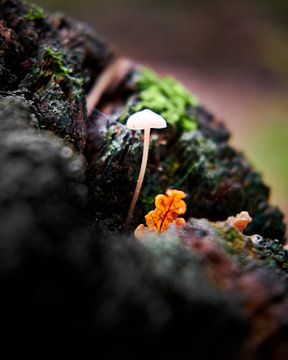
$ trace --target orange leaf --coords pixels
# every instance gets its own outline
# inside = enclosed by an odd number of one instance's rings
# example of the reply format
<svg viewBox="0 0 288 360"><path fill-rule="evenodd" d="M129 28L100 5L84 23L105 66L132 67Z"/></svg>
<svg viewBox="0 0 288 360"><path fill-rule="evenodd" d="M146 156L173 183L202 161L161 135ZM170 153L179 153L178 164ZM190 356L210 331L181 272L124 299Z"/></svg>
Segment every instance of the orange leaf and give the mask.
<svg viewBox="0 0 288 360"><path fill-rule="evenodd" d="M186 204L182 199L187 195L182 191L168 189L165 194L157 195L155 199L155 205L156 209L149 212L145 217L147 228L143 224L139 225L135 231L135 236L139 237L149 232L157 232L161 233L167 230L170 225L174 223L178 227L182 227L185 223L185 218L178 218L178 215L183 215L186 211Z"/></svg>
<svg viewBox="0 0 288 360"><path fill-rule="evenodd" d="M227 222L231 225L237 230L241 232L252 222L252 219L247 211L242 211L242 212L236 215L236 217L231 216L225 221Z"/></svg>

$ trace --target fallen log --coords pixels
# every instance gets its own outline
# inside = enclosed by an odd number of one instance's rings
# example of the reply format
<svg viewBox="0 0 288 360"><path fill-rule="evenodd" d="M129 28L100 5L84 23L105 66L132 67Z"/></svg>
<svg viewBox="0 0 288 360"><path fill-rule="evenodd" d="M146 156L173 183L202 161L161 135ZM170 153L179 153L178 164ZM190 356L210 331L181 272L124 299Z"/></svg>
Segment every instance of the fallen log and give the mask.
<svg viewBox="0 0 288 360"><path fill-rule="evenodd" d="M76 354L106 354L107 359L117 356L129 359L155 357L174 359L207 358L212 348L216 357L231 359L283 358L287 355L287 277L288 253L283 247L285 228L281 211L269 204L269 189L244 156L229 145L229 133L224 124L207 111L191 94L172 78L160 78L151 71L126 60L120 60L88 26L63 16L48 14L38 7L15 0L0 0L0 245L1 322L6 332L2 348L13 343L10 353L23 354L38 353L48 346L47 352L53 354L57 347L62 355ZM144 215L153 208L155 196L164 192L169 188L176 188L187 193L186 226L178 228L173 225L164 233L136 239L133 235L135 227L144 222ZM168 128L153 133L146 176L128 237L122 231L136 183L143 146L140 132L131 132L125 125L129 115L147 107L163 116L168 121ZM254 219L243 234L224 220L246 209Z"/></svg>

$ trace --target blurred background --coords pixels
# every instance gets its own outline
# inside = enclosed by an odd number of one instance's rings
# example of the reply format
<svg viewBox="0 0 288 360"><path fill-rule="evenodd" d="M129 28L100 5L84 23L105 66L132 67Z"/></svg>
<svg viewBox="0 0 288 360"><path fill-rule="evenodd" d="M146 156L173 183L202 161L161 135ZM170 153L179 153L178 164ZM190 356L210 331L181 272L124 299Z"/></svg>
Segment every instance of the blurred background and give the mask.
<svg viewBox="0 0 288 360"><path fill-rule="evenodd" d="M233 134L232 141L237 148L245 152L253 165L263 174L266 181L272 188L272 202L277 205L288 215L288 0L244 0L235 2L227 0L68 0L33 0L48 10L64 12L81 20L89 22L112 46L119 54L132 58L141 63L151 67L161 74L171 74L184 83L201 101L209 109L224 121Z"/></svg>

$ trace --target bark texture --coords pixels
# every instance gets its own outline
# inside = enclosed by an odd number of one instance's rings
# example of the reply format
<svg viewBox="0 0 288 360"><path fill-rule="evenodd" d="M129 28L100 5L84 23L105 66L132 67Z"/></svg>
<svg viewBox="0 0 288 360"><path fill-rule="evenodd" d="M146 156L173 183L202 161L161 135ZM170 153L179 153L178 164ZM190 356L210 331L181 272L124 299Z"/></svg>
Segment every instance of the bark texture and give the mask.
<svg viewBox="0 0 288 360"><path fill-rule="evenodd" d="M85 97L97 79L114 57L108 46L86 25L62 16L47 14L40 8L14 0L0 0L0 318L5 334L2 338L1 349L17 355L55 356L56 351L65 358L72 355L112 358L139 359L155 358L176 359L207 359L213 351L215 357L223 359L286 359L288 354L287 279L288 255L283 246L285 226L281 212L268 203L269 189L243 156L229 145L229 132L222 123L206 110L173 79L161 79L146 69L134 66L118 85L107 90L91 116L87 116ZM147 174L132 226L142 223L144 214L153 208L154 196L170 187L185 191L187 195L187 225L181 229L172 227L164 234L136 240L133 236L124 236L121 231L135 186L142 150L141 133L128 130L125 125L127 116L147 106L168 118L168 130L153 132ZM217 222L242 210L248 210L254 219L245 236L224 222ZM261 234L252 238L247 235L254 233ZM111 116L106 117L98 109Z"/></svg>

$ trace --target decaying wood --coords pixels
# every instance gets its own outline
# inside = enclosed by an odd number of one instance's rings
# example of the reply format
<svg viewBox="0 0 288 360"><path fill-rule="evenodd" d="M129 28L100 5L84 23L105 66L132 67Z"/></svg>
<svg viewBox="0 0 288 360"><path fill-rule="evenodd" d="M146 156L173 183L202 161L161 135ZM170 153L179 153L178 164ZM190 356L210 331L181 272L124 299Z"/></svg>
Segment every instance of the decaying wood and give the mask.
<svg viewBox="0 0 288 360"><path fill-rule="evenodd" d="M131 111L143 101L144 83L145 72L127 60L118 60L105 43L86 25L65 17L46 13L36 7L17 0L0 0L0 319L5 332L1 346L2 351L7 346L10 356L45 352L67 356L105 354L105 358L145 359L156 357L160 359L207 359L212 349L215 357L223 359L285 359L288 353L287 344L288 309L287 286L288 251L283 248L285 226L281 212L269 204L269 189L243 155L233 149L229 143L229 133L222 122L198 104L189 104L185 109L185 119L195 122L196 128L190 131L170 123L165 131L153 133L144 185L131 228L131 233L153 207L155 196L171 187L187 192L186 225L179 228L171 225L164 234L141 239L120 235L135 186L143 144L140 132L132 133L124 124ZM244 230L242 221L223 221L243 210L249 211L253 221L243 235L238 229ZM160 78L154 85L166 89Z"/></svg>

